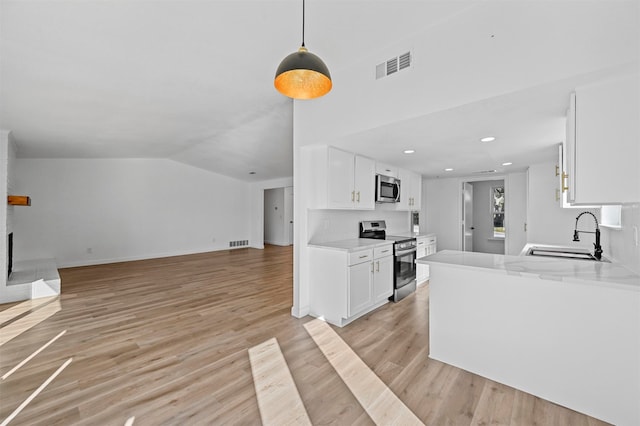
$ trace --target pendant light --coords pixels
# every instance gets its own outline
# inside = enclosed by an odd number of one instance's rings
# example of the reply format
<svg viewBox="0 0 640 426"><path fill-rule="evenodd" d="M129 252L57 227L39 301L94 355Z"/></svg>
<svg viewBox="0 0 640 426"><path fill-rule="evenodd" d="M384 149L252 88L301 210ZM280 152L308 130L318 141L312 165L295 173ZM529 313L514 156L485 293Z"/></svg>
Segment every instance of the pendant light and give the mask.
<svg viewBox="0 0 640 426"><path fill-rule="evenodd" d="M296 99L313 99L324 95L330 91L332 87L331 77L328 69L324 62L316 55L309 52L305 46L304 39L305 7L305 1L303 1L302 44L298 51L291 54L284 58L278 67L275 78L274 85L279 92L286 96Z"/></svg>

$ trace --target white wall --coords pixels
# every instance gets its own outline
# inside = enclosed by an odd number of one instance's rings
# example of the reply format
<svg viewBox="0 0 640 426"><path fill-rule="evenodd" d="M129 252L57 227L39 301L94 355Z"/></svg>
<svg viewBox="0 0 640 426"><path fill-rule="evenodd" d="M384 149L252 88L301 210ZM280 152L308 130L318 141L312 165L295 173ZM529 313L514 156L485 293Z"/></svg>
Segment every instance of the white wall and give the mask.
<svg viewBox="0 0 640 426"><path fill-rule="evenodd" d="M16 259L55 258L59 267L104 263L227 249L231 240L250 240L250 185L243 182L169 160L158 159L17 159L15 189L17 193L31 195L32 205L16 212L14 220L14 255Z"/></svg>
<svg viewBox="0 0 640 426"><path fill-rule="evenodd" d="M576 218L580 212L587 210L592 212L599 218L599 208L576 208L562 208L559 201L555 199L558 186L558 179L555 175L555 161L541 164L531 165L529 169L528 215L529 219L528 224L527 242L532 243L582 247L593 249L594 236L590 234L580 234L580 242L572 242ZM595 224L592 218L587 215L580 219L579 229L595 231Z"/></svg>
<svg viewBox="0 0 640 426"><path fill-rule="evenodd" d="M640 247L636 241L635 236L637 234L640 240L640 204L622 204L621 221L621 229L616 229L602 228L602 232L601 236L604 255L613 259L621 263L636 273L640 274Z"/></svg>
<svg viewBox="0 0 640 426"><path fill-rule="evenodd" d="M316 243L354 238L359 238L359 222L366 220L385 220L387 228L387 234L390 235L409 232L411 229L409 212L402 212L379 209L375 210L308 210L308 217L309 224L308 229L308 240Z"/></svg>
<svg viewBox="0 0 640 426"><path fill-rule="evenodd" d="M462 183L480 181L478 177L470 176L468 177L442 178L424 179L423 184L421 224L421 231L424 227L427 233L435 233L438 238L438 250L461 250L461 241L462 237L461 228L462 202ZM514 226L520 227L527 220L525 208L514 208L510 210L507 203L505 221L507 229L504 252L508 254L518 254L525 241L520 228L516 230ZM518 191L526 191L524 183L524 172L515 172L505 175L494 176L493 182L504 182L507 200L517 198L513 195L509 196L509 192Z"/></svg>
<svg viewBox="0 0 640 426"><path fill-rule="evenodd" d="M505 239L497 240L493 237L493 220L491 200L492 200L492 187L499 186L504 186L504 180L497 180L495 181L481 181L471 182L473 189L473 224L474 228L473 235L473 252L479 252L501 254L505 254ZM506 199L505 208L508 209L508 194L505 194Z"/></svg>
<svg viewBox="0 0 640 426"><path fill-rule="evenodd" d="M428 233L435 233L437 236L437 250L459 250L461 245L459 238L460 234L460 220L461 212L458 212L461 200L461 187L460 179L456 178L445 178L441 179L423 179L423 186L422 203L424 207L420 218L421 228L421 232L423 229Z"/></svg>
<svg viewBox="0 0 640 426"><path fill-rule="evenodd" d="M273 189L268 189L264 191L264 242L269 244L284 245L288 245L287 237L285 234L285 193L284 188L275 188Z"/></svg>
<svg viewBox="0 0 640 426"><path fill-rule="evenodd" d="M9 206L5 203L0 210L0 264L3 265L2 272L0 275L0 297L3 292L3 290L7 283L7 259L8 245L7 236L12 225L10 217L14 206ZM12 148L11 150L10 134L8 131L0 130L0 200L6 200L9 193L9 174L10 167L9 163L12 162L11 156Z"/></svg>

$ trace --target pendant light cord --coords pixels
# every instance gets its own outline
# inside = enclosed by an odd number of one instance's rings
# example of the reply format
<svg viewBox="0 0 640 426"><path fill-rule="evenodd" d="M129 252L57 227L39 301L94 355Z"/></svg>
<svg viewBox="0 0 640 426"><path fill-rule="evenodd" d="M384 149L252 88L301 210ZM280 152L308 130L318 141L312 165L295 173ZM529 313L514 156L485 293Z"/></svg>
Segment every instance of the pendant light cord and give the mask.
<svg viewBox="0 0 640 426"><path fill-rule="evenodd" d="M303 10L302 29L302 47L305 47L305 7L305 0L303 0Z"/></svg>

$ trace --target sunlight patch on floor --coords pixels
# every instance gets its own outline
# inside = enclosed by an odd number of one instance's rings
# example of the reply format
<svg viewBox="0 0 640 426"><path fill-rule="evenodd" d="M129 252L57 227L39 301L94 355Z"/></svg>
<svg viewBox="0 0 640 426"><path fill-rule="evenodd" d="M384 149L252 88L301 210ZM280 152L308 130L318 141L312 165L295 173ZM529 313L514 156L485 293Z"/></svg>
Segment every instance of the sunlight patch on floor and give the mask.
<svg viewBox="0 0 640 426"><path fill-rule="evenodd" d="M58 296L53 296L51 297L46 297L34 299L27 300L2 311L0 311L0 325L6 322L14 319L26 312L48 303Z"/></svg>
<svg viewBox="0 0 640 426"><path fill-rule="evenodd" d="M277 341L274 337L248 350L260 414L263 425L311 425L309 418Z"/></svg>
<svg viewBox="0 0 640 426"><path fill-rule="evenodd" d="M326 322L316 319L304 324L304 327L347 386L374 422L379 425L423 425L419 418L410 410L334 331Z"/></svg>
<svg viewBox="0 0 640 426"><path fill-rule="evenodd" d="M3 327L2 327L0 335L0 346L4 345L4 344L52 316L61 310L61 305L59 300L58 300L32 312L25 316L14 321Z"/></svg>

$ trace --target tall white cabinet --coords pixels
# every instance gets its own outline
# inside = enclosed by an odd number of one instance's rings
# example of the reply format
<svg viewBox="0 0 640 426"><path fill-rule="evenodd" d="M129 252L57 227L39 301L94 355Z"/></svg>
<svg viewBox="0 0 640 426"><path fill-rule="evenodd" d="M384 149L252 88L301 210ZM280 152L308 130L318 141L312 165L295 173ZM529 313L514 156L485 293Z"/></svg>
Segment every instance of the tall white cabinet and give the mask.
<svg viewBox="0 0 640 426"><path fill-rule="evenodd" d="M590 205L615 204L640 201L640 170L638 163L640 156L640 110L638 73L627 73L577 88L571 96L567 117L567 127L566 138L561 154L562 171L560 177L562 196L566 197L565 205Z"/></svg>

